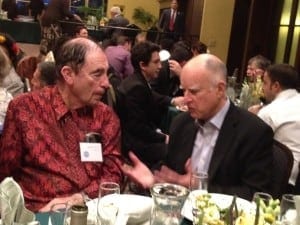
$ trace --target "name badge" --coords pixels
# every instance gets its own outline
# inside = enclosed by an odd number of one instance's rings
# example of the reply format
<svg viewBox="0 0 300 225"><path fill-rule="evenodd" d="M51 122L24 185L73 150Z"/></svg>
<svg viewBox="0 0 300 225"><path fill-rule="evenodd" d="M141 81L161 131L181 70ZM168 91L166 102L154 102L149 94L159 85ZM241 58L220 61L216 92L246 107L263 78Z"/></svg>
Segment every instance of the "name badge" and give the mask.
<svg viewBox="0 0 300 225"><path fill-rule="evenodd" d="M80 149L81 161L84 162L101 162L103 161L102 152L102 147L101 143L94 143L80 142Z"/></svg>

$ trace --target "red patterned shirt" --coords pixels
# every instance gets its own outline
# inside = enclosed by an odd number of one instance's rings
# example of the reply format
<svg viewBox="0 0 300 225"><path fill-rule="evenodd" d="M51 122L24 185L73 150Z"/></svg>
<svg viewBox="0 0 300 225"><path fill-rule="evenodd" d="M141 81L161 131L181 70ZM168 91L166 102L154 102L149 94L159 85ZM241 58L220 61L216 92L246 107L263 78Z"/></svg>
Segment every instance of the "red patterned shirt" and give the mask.
<svg viewBox="0 0 300 225"><path fill-rule="evenodd" d="M93 107L86 107L75 110L69 110L64 103L57 87L43 89L39 92L33 92L19 96L10 102L7 113L3 133L0 144L0 181L8 176L12 176L21 186L24 193L26 205L30 210L37 211L55 197L63 197L83 191L93 198L97 197L98 193L98 184L103 180L114 181L118 183L122 182L123 176L120 168L122 163L122 159L120 151L120 127L118 118L110 108L101 102ZM80 153L79 142L84 140L85 134L90 132L96 132L100 134L103 154L103 162L81 162Z"/></svg>

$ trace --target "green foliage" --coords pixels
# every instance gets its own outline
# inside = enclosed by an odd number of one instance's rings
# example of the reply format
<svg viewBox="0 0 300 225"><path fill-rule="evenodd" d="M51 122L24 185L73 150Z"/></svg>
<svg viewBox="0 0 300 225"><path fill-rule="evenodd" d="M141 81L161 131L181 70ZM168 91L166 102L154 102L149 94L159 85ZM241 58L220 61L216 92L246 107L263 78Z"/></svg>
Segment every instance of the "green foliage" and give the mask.
<svg viewBox="0 0 300 225"><path fill-rule="evenodd" d="M102 16L103 9L102 11L102 7L98 8L93 8L85 6L82 6L78 7L78 9L79 13L83 14L85 19L90 15L90 16L94 16L99 20L101 19L103 15Z"/></svg>
<svg viewBox="0 0 300 225"><path fill-rule="evenodd" d="M139 7L134 9L133 15L132 17L135 22L141 25L145 28L147 29L153 26L154 26L157 21L157 18L152 14L147 11L141 7Z"/></svg>

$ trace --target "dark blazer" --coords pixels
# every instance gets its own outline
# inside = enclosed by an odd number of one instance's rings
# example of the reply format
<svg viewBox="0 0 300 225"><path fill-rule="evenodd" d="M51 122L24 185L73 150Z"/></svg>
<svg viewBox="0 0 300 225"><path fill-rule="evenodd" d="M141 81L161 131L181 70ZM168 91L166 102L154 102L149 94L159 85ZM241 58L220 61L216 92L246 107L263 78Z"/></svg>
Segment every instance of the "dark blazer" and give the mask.
<svg viewBox="0 0 300 225"><path fill-rule="evenodd" d="M104 30L105 38L109 39L112 38L112 35L116 36L120 35L124 35L124 30L122 30L122 27L125 27L129 25L129 20L125 18L121 15L119 15L113 18L109 19L107 26L109 26ZM117 28L112 28L115 27Z"/></svg>
<svg viewBox="0 0 300 225"><path fill-rule="evenodd" d="M185 26L184 18L184 14L181 12L177 10L177 12L175 21L174 26L174 30L172 31L169 30L169 25L171 17L171 9L164 9L162 13L159 22L159 28L164 32L170 32L174 33L178 36L182 36Z"/></svg>
<svg viewBox="0 0 300 225"><path fill-rule="evenodd" d="M254 192L259 191L263 191L267 192L269 189L270 177L273 157L272 153L273 133L272 129L256 116L242 109L235 106L231 103L229 110L225 118L217 139L208 172L209 176L209 192L221 193L235 195L246 199L251 200ZM187 159L191 157L195 138L197 131L197 126L188 113L181 113L173 122L170 129L170 140L168 154L166 164L172 169L182 174L184 173L184 166Z"/></svg>
<svg viewBox="0 0 300 225"><path fill-rule="evenodd" d="M124 147L128 150L141 149L150 144L159 143L164 143L166 136L156 131L161 121L161 110L165 108L170 104L171 98L169 97L160 95L151 90L145 78L139 73L135 73L123 80L117 90L118 102L118 112L121 122Z"/></svg>

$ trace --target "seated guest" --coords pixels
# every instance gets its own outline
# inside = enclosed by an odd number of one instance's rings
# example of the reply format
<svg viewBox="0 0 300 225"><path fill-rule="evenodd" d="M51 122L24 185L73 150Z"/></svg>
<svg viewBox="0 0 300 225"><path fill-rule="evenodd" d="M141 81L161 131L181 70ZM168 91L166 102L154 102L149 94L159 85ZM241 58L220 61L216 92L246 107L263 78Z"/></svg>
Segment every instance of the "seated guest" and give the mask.
<svg viewBox="0 0 300 225"><path fill-rule="evenodd" d="M270 60L265 57L261 55L257 55L249 59L246 74L246 78L242 86L242 89L240 95L240 101L239 106L246 109L253 105L258 104L264 101L263 97L262 88L262 76L264 72L268 67L271 63Z"/></svg>
<svg viewBox="0 0 300 225"><path fill-rule="evenodd" d="M24 85L20 77L16 72L16 68L20 60L24 55L23 51L20 49L15 41L10 35L2 33L0 33L0 48L2 48L8 56L9 58L9 66L10 70L3 80L1 84L2 87L6 88L8 92L15 96L24 92Z"/></svg>
<svg viewBox="0 0 300 225"><path fill-rule="evenodd" d="M13 99L9 106L0 143L0 181L9 176L13 177L20 185L23 191L26 205L31 211L49 211L52 205L59 202L70 202L82 198L80 192L92 198L98 197L98 184L103 181L113 181L121 184L123 177L121 169L122 160L120 150L120 130L119 121L112 109L99 101L109 85L107 74L108 63L105 55L97 43L85 38L77 38L65 42L55 56L56 66L59 76L56 86L46 87L37 92L30 92ZM87 143L83 143L92 132L98 134L101 144L93 147Z"/></svg>
<svg viewBox="0 0 300 225"><path fill-rule="evenodd" d="M161 69L157 78L151 82L151 85L154 90L161 94L167 95L171 97L179 96L183 96L182 90L180 88L180 75L182 68L185 64L192 56L192 52L185 46L179 42L177 42L171 51L171 55L170 59L162 62L162 69Z"/></svg>
<svg viewBox="0 0 300 225"><path fill-rule="evenodd" d="M265 72L263 78L263 92L267 102L271 103L264 106L258 105L249 108L249 110L255 113L273 129L274 133L274 139L287 146L292 151L294 158L294 163L289 182L292 188L295 184L299 171L298 165L300 161L300 141L299 137L300 125L300 95L296 89L299 78L299 74L295 68L287 64L276 64L269 67Z"/></svg>
<svg viewBox="0 0 300 225"><path fill-rule="evenodd" d="M57 81L58 77L56 74L55 63L53 62L42 62L38 64L36 69L33 75L33 77L31 81L32 86L32 90L38 90L46 86L50 85L54 85Z"/></svg>
<svg viewBox="0 0 300 225"><path fill-rule="evenodd" d="M5 89L7 88L0 87L0 133L2 133L3 126L6 114L7 108L9 103L12 99L13 98L11 94ZM9 74L10 68L10 62L9 58L2 48L0 48L0 84L2 84L3 79Z"/></svg>
<svg viewBox="0 0 300 225"><path fill-rule="evenodd" d="M150 168L165 158L167 151L166 145L168 142L168 136L158 130L161 119L161 115L160 110L166 108L171 102L171 97L159 95L159 94L151 90L149 82L158 76L159 71L161 68L161 64L159 56L159 46L153 43L145 41L138 44L133 47L131 54L132 63L135 70L135 73L122 81L117 91L119 98L118 102L119 114L121 122L123 139L123 149L125 154L127 154L128 150L133 150ZM180 98L174 99L173 98L173 103L179 102Z"/></svg>
<svg viewBox="0 0 300 225"><path fill-rule="evenodd" d="M75 28L74 37L83 37L88 38L88 31L86 27L82 25L77 26Z"/></svg>
<svg viewBox="0 0 300 225"><path fill-rule="evenodd" d="M200 42L194 43L192 46L192 50L191 48L193 55L193 56L197 56L197 55L205 53L209 53L208 50L207 44L206 46L203 42L199 41Z"/></svg>
<svg viewBox="0 0 300 225"><path fill-rule="evenodd" d="M131 49L131 42L129 38L125 36L118 36L117 39L117 46L109 46L105 49L105 53L108 59L109 64L120 77L122 79L126 78L128 76L133 74L134 70L130 59L131 55L130 51Z"/></svg>
<svg viewBox="0 0 300 225"><path fill-rule="evenodd" d="M129 176L137 181L144 187L150 188L155 182L167 182L180 184L188 187L190 179L191 172L204 172L209 174L208 187L209 192L235 195L250 200L256 191L268 191L270 184L270 176L272 168L272 154L273 134L272 129L261 120L245 110L235 106L226 95L226 77L227 73L225 64L215 56L208 54L200 54L189 61L183 68L180 79L189 112L183 113L176 117L171 126L168 153L163 166L153 174L132 152L130 156L134 167L124 166L123 171Z"/></svg>

